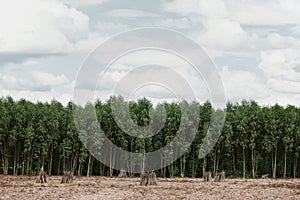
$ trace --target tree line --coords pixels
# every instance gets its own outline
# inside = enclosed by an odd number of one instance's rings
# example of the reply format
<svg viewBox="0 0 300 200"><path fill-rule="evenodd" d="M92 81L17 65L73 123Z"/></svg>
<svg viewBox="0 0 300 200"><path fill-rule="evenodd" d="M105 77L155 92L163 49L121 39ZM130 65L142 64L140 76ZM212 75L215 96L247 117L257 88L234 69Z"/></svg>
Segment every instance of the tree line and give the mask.
<svg viewBox="0 0 300 200"><path fill-rule="evenodd" d="M208 102L201 104L197 102L186 102L160 103L155 106L146 98L128 102L121 97L112 97L105 102L98 100L81 107L70 102L65 106L55 100L45 103L39 102L33 103L24 99L16 101L11 97L1 97L0 102L0 155L1 162L0 173L6 174L35 175L42 165L49 175L56 175L61 174L65 171L71 171L76 175L90 175L113 176L119 172L114 169L115 159L115 150L108 150L108 153L102 156L110 162L109 166L102 164L85 148L74 123L72 110L74 106L83 110L95 107L96 115L100 126L110 140L119 147L130 152L149 152L159 149L169 143L177 133L180 123L184 123L183 130L188 130L192 118L182 119L181 107L184 106L191 110L196 111L200 120L195 138L186 152L170 165L157 171L158 176L201 177L205 171L210 171L214 174L223 169L228 177L259 177L264 174L269 174L273 177L300 177L300 168L299 164L300 160L300 108L292 105L282 106L277 104L270 106L260 106L254 101L243 101L239 103L228 102L225 110L216 109ZM111 105L115 102L119 102L129 107L130 117L134 122L140 126L148 125L151 121L150 110L157 112L166 111L167 116L163 127L158 134L144 139L124 133L114 118ZM204 158L199 158L201 146L206 135L214 132L213 128L220 126L220 124L209 125L216 122L210 122L212 114L216 114L226 110L226 119L220 136L215 146ZM131 159L126 170L133 176L132 166L145 167ZM93 144L101 146L101 138ZM82 124L89 124L84 121L91 119L80 119ZM123 110L119 110L117 114L122 115ZM92 130L93 127L85 127Z"/></svg>

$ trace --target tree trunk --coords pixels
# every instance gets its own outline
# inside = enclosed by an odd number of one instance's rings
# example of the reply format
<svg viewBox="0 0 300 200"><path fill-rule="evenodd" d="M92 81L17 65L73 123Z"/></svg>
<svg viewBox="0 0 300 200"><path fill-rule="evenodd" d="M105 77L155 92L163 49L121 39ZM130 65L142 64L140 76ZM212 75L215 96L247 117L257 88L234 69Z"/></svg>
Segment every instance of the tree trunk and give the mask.
<svg viewBox="0 0 300 200"><path fill-rule="evenodd" d="M251 150L251 156L252 170L252 178L256 178L255 169L255 163L254 152L254 148L252 145Z"/></svg>
<svg viewBox="0 0 300 200"><path fill-rule="evenodd" d="M272 150L271 155L272 160L271 161L272 171L273 173L274 163L274 155L272 154L274 154Z"/></svg>
<svg viewBox="0 0 300 200"><path fill-rule="evenodd" d="M49 171L48 169L49 173L48 171L49 176L51 176L52 167L53 157L53 143L51 146L50 158L49 165Z"/></svg>
<svg viewBox="0 0 300 200"><path fill-rule="evenodd" d="M60 175L60 168L61 158L62 157L58 156L59 160L58 158L58 166L57 171L57 175Z"/></svg>
<svg viewBox="0 0 300 200"><path fill-rule="evenodd" d="M183 178L185 175L186 163L186 159L184 154L183 156L183 160L184 158L183 163Z"/></svg>
<svg viewBox="0 0 300 200"><path fill-rule="evenodd" d="M160 161L161 167L160 168L161 174L163 177L163 158L161 157Z"/></svg>
<svg viewBox="0 0 300 200"><path fill-rule="evenodd" d="M18 172L18 164L20 160L20 150L21 148L20 139L18 143L17 156L17 165L16 176Z"/></svg>
<svg viewBox="0 0 300 200"><path fill-rule="evenodd" d="M104 176L105 171L105 167L107 167L102 163L100 161L100 176Z"/></svg>
<svg viewBox="0 0 300 200"><path fill-rule="evenodd" d="M30 160L29 165L29 169L31 174L32 173L32 169L33 159L34 155L33 157L33 149L36 147L33 146L31 150Z"/></svg>
<svg viewBox="0 0 300 200"><path fill-rule="evenodd" d="M235 163L235 152L233 147L232 150L232 158L233 172L234 176L236 176L236 172Z"/></svg>
<svg viewBox="0 0 300 200"><path fill-rule="evenodd" d="M8 169L9 167L8 166L9 160L7 155L5 158L5 162L4 175L8 175Z"/></svg>
<svg viewBox="0 0 300 200"><path fill-rule="evenodd" d="M3 173L4 175L8 175L8 158L6 154L6 145L5 140L2 145L2 159Z"/></svg>
<svg viewBox="0 0 300 200"><path fill-rule="evenodd" d="M63 172L63 174L65 170L66 172L66 159L64 155L63 158L63 165L62 163Z"/></svg>
<svg viewBox="0 0 300 200"><path fill-rule="evenodd" d="M18 155L17 150L17 146L18 146L16 141L14 151L14 158L13 171L13 175L17 175L17 161L18 163L17 158L17 153Z"/></svg>
<svg viewBox="0 0 300 200"><path fill-rule="evenodd" d="M23 157L22 168L21 175L23 176L25 172L25 164L24 159Z"/></svg>
<svg viewBox="0 0 300 200"><path fill-rule="evenodd" d="M91 153L89 153L88 164L87 173L87 177L91 176L90 175L90 172L91 168L90 170L91 166L91 161L92 157Z"/></svg>
<svg viewBox="0 0 300 200"><path fill-rule="evenodd" d="M79 162L78 170L77 174L79 175L77 176L81 176L81 174L82 164L80 163Z"/></svg>
<svg viewBox="0 0 300 200"><path fill-rule="evenodd" d="M206 162L206 160L207 158L206 155L203 159L203 163L202 170L203 174L202 172L203 176L206 171L207 160Z"/></svg>
<svg viewBox="0 0 300 200"><path fill-rule="evenodd" d="M142 165L141 171L144 172L145 172L145 160L146 156L145 158L146 150L146 141L144 138L143 143L144 147L143 152L143 157L141 165ZM145 133L145 129L144 127L144 131Z"/></svg>
<svg viewBox="0 0 300 200"><path fill-rule="evenodd" d="M286 178L286 169L287 165L286 161L287 157L287 148L285 148L284 157L284 172L283 177Z"/></svg>
<svg viewBox="0 0 300 200"><path fill-rule="evenodd" d="M295 154L294 155L293 169L293 177L296 178L296 167L297 169L296 164L297 159Z"/></svg>
<svg viewBox="0 0 300 200"><path fill-rule="evenodd" d="M293 175L295 179L297 176L297 159L296 155L294 155L294 159L293 170Z"/></svg>
<svg viewBox="0 0 300 200"><path fill-rule="evenodd" d="M274 157L274 161L273 165L274 163L273 170L273 178L276 178L276 173L277 159L277 146L275 148Z"/></svg>
<svg viewBox="0 0 300 200"><path fill-rule="evenodd" d="M219 169L219 162L221 157L221 153L220 152L218 156L217 154L216 168L216 173Z"/></svg>
<svg viewBox="0 0 300 200"><path fill-rule="evenodd" d="M217 149L215 149L214 152L213 165L213 174L215 175L217 170L216 167L217 151Z"/></svg>
<svg viewBox="0 0 300 200"><path fill-rule="evenodd" d="M194 164L195 165L194 168L192 177L195 178L197 176L197 172L198 162L197 159Z"/></svg>
<svg viewBox="0 0 300 200"><path fill-rule="evenodd" d="M246 170L246 166L245 155L245 147L244 146L242 147L243 153L243 178L245 179Z"/></svg>
<svg viewBox="0 0 300 200"><path fill-rule="evenodd" d="M161 172L163 177L165 178L166 176L166 167L162 167L165 165L165 158L166 157L162 156L161 161Z"/></svg>
<svg viewBox="0 0 300 200"><path fill-rule="evenodd" d="M71 168L71 172L74 176L77 166L77 156L78 158L77 154L73 156L72 157L71 164L72 162Z"/></svg>
<svg viewBox="0 0 300 200"><path fill-rule="evenodd" d="M192 153L193 151L192 156L192 160L193 158L192 163L193 163L192 166L192 177L195 178L196 176L196 168L195 164L196 166L195 152L195 144L193 144L193 148L191 149L193 149Z"/></svg>
<svg viewBox="0 0 300 200"><path fill-rule="evenodd" d="M133 154L131 153L130 156L130 176L132 176L133 172ZM133 151L133 139L131 139L131 140L130 152L134 152Z"/></svg>
<svg viewBox="0 0 300 200"><path fill-rule="evenodd" d="M183 177L185 176L185 157L183 154L180 158L180 176Z"/></svg>
<svg viewBox="0 0 300 200"><path fill-rule="evenodd" d="M29 175L30 159L30 150L27 155L27 159L26 168L26 175Z"/></svg>
<svg viewBox="0 0 300 200"><path fill-rule="evenodd" d="M113 161L112 163L112 146L110 146L110 164L109 168L110 166L109 171L109 175L112 176L113 172L112 165Z"/></svg>
<svg viewBox="0 0 300 200"><path fill-rule="evenodd" d="M2 154L1 152L2 159L2 163L3 175L4 173L4 169L5 165L4 158L4 152L3 143L1 146L1 150Z"/></svg>

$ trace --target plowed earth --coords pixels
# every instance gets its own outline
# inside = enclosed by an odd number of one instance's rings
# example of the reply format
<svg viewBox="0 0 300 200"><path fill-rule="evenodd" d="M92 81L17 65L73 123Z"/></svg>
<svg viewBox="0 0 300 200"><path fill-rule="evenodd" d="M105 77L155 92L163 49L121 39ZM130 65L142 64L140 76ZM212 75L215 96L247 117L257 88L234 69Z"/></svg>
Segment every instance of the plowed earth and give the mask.
<svg viewBox="0 0 300 200"><path fill-rule="evenodd" d="M72 184L60 184L61 176L54 176L48 177L48 182L44 184L35 183L35 177L17 176L6 176L0 175L0 199L23 199L21 200L30 199L107 199L186 199L276 199L300 199L300 179L249 179L245 180L239 179L228 179L224 182L203 182L203 180L198 178L158 178L158 186L139 186L139 178L119 178L97 177L76 177Z"/></svg>

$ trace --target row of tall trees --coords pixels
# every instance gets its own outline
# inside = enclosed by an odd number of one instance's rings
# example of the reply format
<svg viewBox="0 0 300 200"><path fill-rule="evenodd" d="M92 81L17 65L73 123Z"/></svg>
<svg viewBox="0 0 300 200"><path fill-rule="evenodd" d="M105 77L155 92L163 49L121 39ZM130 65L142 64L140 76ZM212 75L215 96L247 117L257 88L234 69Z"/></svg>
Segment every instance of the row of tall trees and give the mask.
<svg viewBox="0 0 300 200"><path fill-rule="evenodd" d="M93 104L89 103L82 107L76 106L84 111L95 108L97 118L99 123L91 126L87 120L92 120L87 117L79 120L82 125L87 125L86 129L90 134L99 125L111 141L119 147L130 152L150 152L159 149L172 141L181 125L183 134L190 132L189 127L193 120L192 115L184 119L180 108L185 107L189 111L196 111L200 120L195 139L184 154L172 164L157 171L158 175L165 176L181 176L200 177L204 171L210 170L214 175L217 171L224 170L228 176L237 177L259 177L263 174L269 174L273 177L300 177L300 171L300 111L298 107L290 105L284 107L279 105L267 106L261 106L253 101L243 101L239 103L228 103L226 109L226 118L221 135L211 151L203 158L199 158L200 150L204 137L208 134L214 134L215 128L221 127L221 120L210 122L212 114L218 115L221 111L213 108L209 102L202 104L196 102L162 103L155 106L145 98L131 102L126 102L120 97L112 97L105 102L97 101ZM109 167L96 160L94 155L87 150L84 145L88 142L100 149L103 142L101 138L89 141L81 141L74 122L72 109L75 105L71 102L64 106L54 99L49 103L33 103L23 99L15 101L10 97L1 97L0 102L0 158L1 162L0 173L7 174L35 174L42 165L49 174L60 174L64 171L70 170L77 175L106 175L111 176L118 173L114 168L116 161L116 148L109 149L106 154L100 155L109 162ZM124 132L119 126L128 124L124 109L120 109L116 112L120 117L116 120L113 114L111 105L116 102L125 106L120 108L129 107L130 119L141 127L148 125L153 120L153 125L161 123L160 112L166 112L165 123L157 135L147 138L134 137ZM136 161L129 157L127 163L126 170L132 173L132 169L137 166L145 168L142 163ZM164 162L169 158L167 154L160 162ZM139 129L140 133L135 134L143 134L143 129ZM126 127L132 132L137 131ZM152 119L150 113L155 113ZM215 123L211 127L209 123ZM152 129L145 129L146 132Z"/></svg>

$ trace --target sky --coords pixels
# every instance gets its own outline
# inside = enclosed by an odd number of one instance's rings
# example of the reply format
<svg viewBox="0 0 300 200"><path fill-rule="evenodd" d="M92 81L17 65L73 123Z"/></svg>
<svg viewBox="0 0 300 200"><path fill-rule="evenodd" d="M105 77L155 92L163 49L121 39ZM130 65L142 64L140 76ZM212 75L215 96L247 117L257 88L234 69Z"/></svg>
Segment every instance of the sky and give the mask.
<svg viewBox="0 0 300 200"><path fill-rule="evenodd" d="M201 46L216 66L222 80L227 101L254 100L263 105L268 105L278 103L282 105L290 104L299 106L300 90L300 0L239 0L153 0L149 1L133 0L34 0L19 1L15 0L0 0L0 96L11 96L17 99L24 98L34 102L39 101L50 101L55 98L64 104L73 99L73 94L76 78L82 65L93 50L113 36L122 32L145 27L155 27L171 29L184 34ZM104 88L111 88L124 78L128 65L147 63L151 62L160 63L166 61L180 74L197 90L200 101L209 100L209 90L205 84L205 77L201 82L190 70L190 66L163 52L142 51L120 59L116 65L111 67L104 80ZM144 88L133 94L136 98L144 96L151 98L154 102L171 98L169 89L156 86ZM110 95L109 90L102 89L96 98L105 99ZM158 72L162 77L167 77L168 70ZM148 76L155 76L151 71L147 71Z"/></svg>

